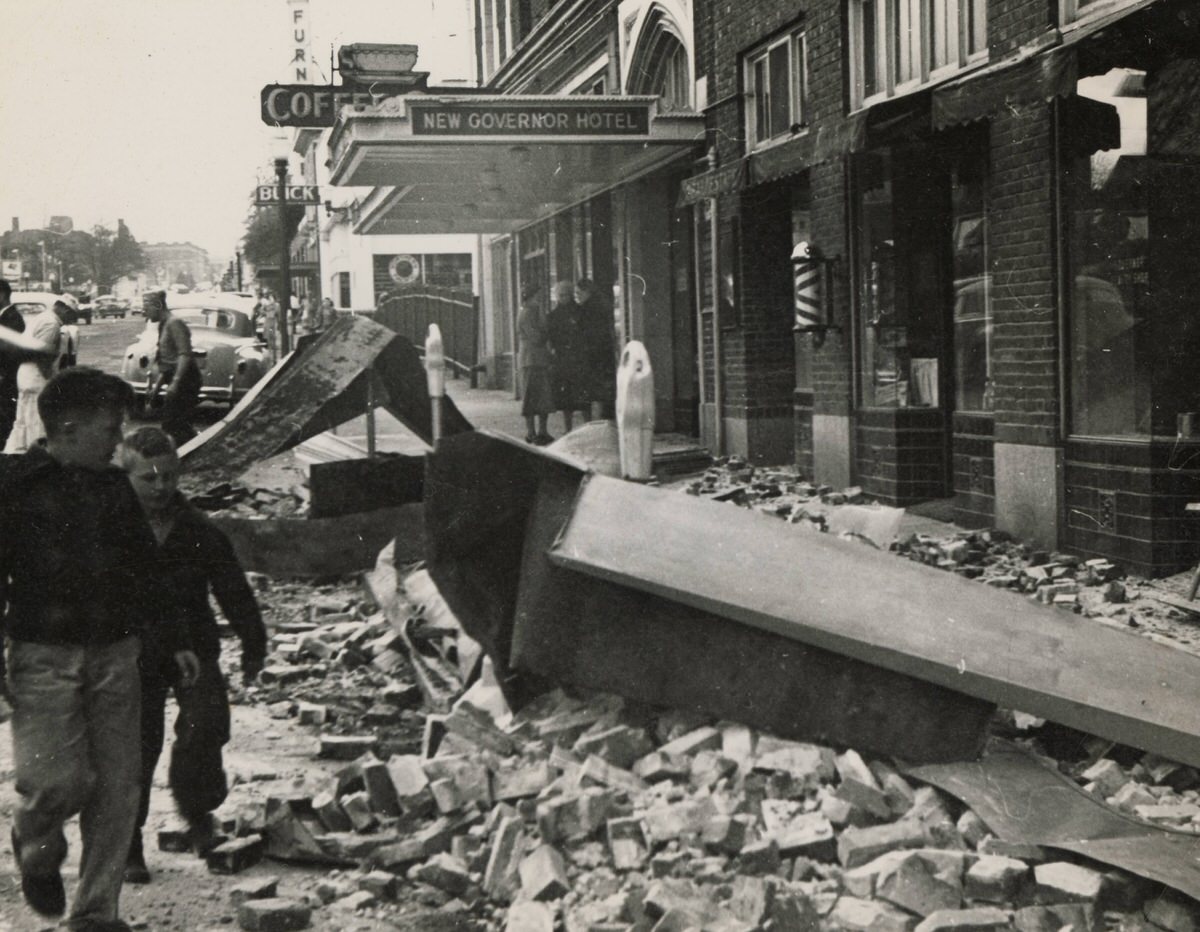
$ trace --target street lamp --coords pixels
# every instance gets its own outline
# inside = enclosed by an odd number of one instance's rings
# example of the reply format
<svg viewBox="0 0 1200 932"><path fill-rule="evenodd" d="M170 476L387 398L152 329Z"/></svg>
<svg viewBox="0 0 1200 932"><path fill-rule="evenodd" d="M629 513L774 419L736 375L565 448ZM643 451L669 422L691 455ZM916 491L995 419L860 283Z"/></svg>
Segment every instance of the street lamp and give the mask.
<svg viewBox="0 0 1200 932"><path fill-rule="evenodd" d="M285 355L290 352L289 321L291 306L290 257L290 239L288 233L286 193L288 177L288 162L291 146L287 136L279 136L274 147L274 163L277 185L277 200L281 242L280 249L280 275L279 294L280 310L277 316L277 323L279 330L280 352Z"/></svg>

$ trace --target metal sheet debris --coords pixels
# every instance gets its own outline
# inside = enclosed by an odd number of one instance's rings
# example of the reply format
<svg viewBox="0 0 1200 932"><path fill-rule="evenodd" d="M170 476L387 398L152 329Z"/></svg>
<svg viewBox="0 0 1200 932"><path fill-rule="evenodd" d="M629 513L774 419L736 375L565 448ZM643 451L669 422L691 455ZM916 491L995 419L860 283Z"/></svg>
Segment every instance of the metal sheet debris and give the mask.
<svg viewBox="0 0 1200 932"><path fill-rule="evenodd" d="M1200 900L1200 836L1155 826L1110 808L1024 749L1006 742L994 741L981 761L908 767L906 773L962 799L1003 841L1041 845L1069 850L1162 883Z"/></svg>
<svg viewBox="0 0 1200 932"><path fill-rule="evenodd" d="M392 331L363 317L342 318L310 345L282 360L225 418L182 447L180 453L190 484L204 485L234 477L259 460L274 456L309 438L366 412L369 396L429 444L432 439L432 418L424 368L414 347ZM443 403L443 430L446 436L472 429L449 397Z"/></svg>

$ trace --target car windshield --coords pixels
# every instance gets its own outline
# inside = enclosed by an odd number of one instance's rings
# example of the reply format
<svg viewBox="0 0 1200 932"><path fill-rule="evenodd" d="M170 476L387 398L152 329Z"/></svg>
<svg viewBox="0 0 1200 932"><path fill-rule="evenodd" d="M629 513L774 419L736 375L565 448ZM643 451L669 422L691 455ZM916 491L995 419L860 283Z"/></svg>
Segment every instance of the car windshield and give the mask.
<svg viewBox="0 0 1200 932"><path fill-rule="evenodd" d="M182 308L171 312L173 316L183 320L191 327L207 327L227 332L232 336L253 336L253 327L248 316L235 311L221 308Z"/></svg>
<svg viewBox="0 0 1200 932"><path fill-rule="evenodd" d="M23 316L31 316L39 314L48 308L48 304L37 302L19 302L14 305Z"/></svg>

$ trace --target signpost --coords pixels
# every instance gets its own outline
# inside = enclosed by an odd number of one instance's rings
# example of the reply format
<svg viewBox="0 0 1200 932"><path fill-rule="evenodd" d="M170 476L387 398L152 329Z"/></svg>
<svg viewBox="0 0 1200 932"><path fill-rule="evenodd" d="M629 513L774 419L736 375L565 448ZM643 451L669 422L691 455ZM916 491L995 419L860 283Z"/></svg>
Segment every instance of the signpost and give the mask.
<svg viewBox="0 0 1200 932"><path fill-rule="evenodd" d="M255 205L260 206L270 206L277 205L280 201L280 191L284 191L284 202L289 205L320 205L320 194L318 186L306 184L291 184L283 186L269 184L256 186Z"/></svg>

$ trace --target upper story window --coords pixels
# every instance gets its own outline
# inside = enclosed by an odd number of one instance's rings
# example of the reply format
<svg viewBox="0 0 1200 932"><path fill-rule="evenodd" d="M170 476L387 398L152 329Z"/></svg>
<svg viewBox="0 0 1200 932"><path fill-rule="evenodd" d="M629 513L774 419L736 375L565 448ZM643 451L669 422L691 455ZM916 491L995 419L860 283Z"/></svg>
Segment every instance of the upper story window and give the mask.
<svg viewBox="0 0 1200 932"><path fill-rule="evenodd" d="M1085 16L1093 10L1102 6L1110 8L1118 4L1121 0L1059 0L1061 24L1065 25Z"/></svg>
<svg viewBox="0 0 1200 932"><path fill-rule="evenodd" d="M808 123L808 90L806 40L803 30L784 35L757 49L744 59L744 84L746 91L746 131L749 148L755 148L792 135Z"/></svg>
<svg viewBox="0 0 1200 932"><path fill-rule="evenodd" d="M889 96L904 92L945 76L973 61L987 57L987 0L850 0L850 31L852 43L853 105L860 107ZM1067 2L1092 2L1088 0L1063 0Z"/></svg>

